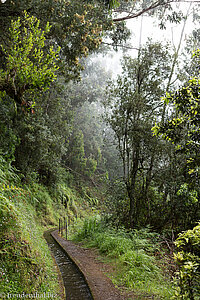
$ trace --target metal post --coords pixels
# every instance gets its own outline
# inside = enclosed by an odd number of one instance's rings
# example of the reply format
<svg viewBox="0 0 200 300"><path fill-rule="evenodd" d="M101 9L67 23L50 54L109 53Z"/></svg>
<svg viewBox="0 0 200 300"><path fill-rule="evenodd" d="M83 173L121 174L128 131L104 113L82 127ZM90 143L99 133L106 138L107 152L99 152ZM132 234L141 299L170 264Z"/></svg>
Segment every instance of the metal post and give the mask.
<svg viewBox="0 0 200 300"><path fill-rule="evenodd" d="M67 238L68 231L67 233L68 229L67 218L66 219L66 224L65 222L66 232L66 241L68 237Z"/></svg>
<svg viewBox="0 0 200 300"><path fill-rule="evenodd" d="M63 218L63 235L64 237L65 225L65 218Z"/></svg>

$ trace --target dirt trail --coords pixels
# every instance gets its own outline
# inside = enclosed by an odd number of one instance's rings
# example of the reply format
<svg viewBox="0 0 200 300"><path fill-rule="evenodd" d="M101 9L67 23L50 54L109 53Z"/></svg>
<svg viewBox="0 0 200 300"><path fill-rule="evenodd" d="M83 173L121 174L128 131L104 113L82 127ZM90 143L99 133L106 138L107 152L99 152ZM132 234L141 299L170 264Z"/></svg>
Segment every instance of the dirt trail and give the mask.
<svg viewBox="0 0 200 300"><path fill-rule="evenodd" d="M122 295L118 289L114 285L110 279L102 272L105 270L105 264L97 260L97 255L95 255L94 251L90 249L86 249L79 246L70 241L68 241L60 237L57 230L52 233L52 235L56 240L62 247L79 268L84 275L91 291L93 296L94 300L117 300L132 299L136 299L129 296Z"/></svg>

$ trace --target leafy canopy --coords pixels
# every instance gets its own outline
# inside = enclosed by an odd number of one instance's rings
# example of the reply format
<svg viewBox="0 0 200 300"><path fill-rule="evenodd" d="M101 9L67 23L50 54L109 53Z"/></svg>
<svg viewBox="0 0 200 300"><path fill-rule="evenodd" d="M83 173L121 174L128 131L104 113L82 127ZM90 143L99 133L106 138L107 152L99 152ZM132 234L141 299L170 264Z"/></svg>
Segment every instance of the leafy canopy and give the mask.
<svg viewBox="0 0 200 300"><path fill-rule="evenodd" d="M53 46L46 46L45 43L46 39L45 35L51 30L48 22L44 30L40 30L40 21L35 17L30 15L26 11L23 18L19 17L16 21L12 21L9 31L9 40L0 46L5 55L5 59L2 70L0 68L0 91L4 92L8 95L17 103L21 105L27 104L24 99L24 94L26 91L41 90L46 90L49 86L56 78L56 71L59 69L56 63L60 49L61 48L54 49Z"/></svg>
<svg viewBox="0 0 200 300"><path fill-rule="evenodd" d="M176 144L177 150L182 152L186 154L188 158L189 173L194 175L195 174L197 175L199 167L200 159L200 146L199 142L200 138L200 78L198 73L198 75L189 79L187 83L181 88L174 93L167 93L164 100L169 106L173 105L175 109L171 117L171 119L164 123L156 124L152 129L155 135L161 135L165 139L170 141ZM199 68L199 61L200 51L198 48L193 55L196 60L196 63Z"/></svg>

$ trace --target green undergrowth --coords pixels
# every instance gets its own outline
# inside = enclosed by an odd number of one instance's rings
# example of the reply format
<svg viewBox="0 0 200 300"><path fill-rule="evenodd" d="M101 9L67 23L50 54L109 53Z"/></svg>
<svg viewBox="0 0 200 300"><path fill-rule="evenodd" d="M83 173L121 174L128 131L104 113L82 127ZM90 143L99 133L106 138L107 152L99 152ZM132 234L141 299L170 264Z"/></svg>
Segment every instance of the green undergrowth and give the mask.
<svg viewBox="0 0 200 300"><path fill-rule="evenodd" d="M161 259L162 251L160 248L159 240L159 236L155 233L150 232L149 228L145 228L140 230L135 230L128 232L123 229L116 229L108 227L98 216L86 219L82 224L77 225L76 232L72 237L73 241L84 242L84 246L98 248L100 253L101 254L106 257L106 261L108 261L115 266L115 272L111 276L111 278L116 285L125 287L134 291L138 296L146 294L153 297L155 299L169 299L173 296L174 292L170 278L165 269L165 264L164 259ZM155 258L159 256L159 259Z"/></svg>
<svg viewBox="0 0 200 300"><path fill-rule="evenodd" d="M44 224L50 224L55 226L57 219L52 201L45 188L40 188L36 183L31 186L21 186L20 179L14 170L0 157L0 293L6 297L11 294L10 298L19 298L20 295L27 294L49 296L50 299L61 299L59 293L59 282L56 270L48 247L43 237L44 228ZM40 222L40 217L45 209L43 222Z"/></svg>
<svg viewBox="0 0 200 300"><path fill-rule="evenodd" d="M52 299L61 299L58 276L53 261L50 251L43 237L44 231L50 228L58 227L58 220L63 220L67 215L69 224L73 225L79 219L84 217L91 212L91 206L89 202L75 187L73 181L71 185L66 178L55 187L46 187L33 180L27 184L22 184L21 175L9 165L0 154L0 297L6 295L10 294L13 299L29 294L33 297L38 295Z"/></svg>

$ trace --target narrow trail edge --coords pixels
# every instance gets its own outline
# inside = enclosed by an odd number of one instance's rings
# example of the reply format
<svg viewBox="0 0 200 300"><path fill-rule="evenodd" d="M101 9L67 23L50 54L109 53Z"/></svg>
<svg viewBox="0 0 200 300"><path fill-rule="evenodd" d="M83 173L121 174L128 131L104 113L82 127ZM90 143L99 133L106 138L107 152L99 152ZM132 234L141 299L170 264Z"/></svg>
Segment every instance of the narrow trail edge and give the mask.
<svg viewBox="0 0 200 300"><path fill-rule="evenodd" d="M122 300L126 299L121 295L119 290L115 287L111 280L100 270L98 262L93 260L95 258L88 256L89 251L76 245L72 242L65 239L59 236L58 230L51 232L52 236L67 254L70 258L77 266L83 275L88 285L94 300Z"/></svg>

